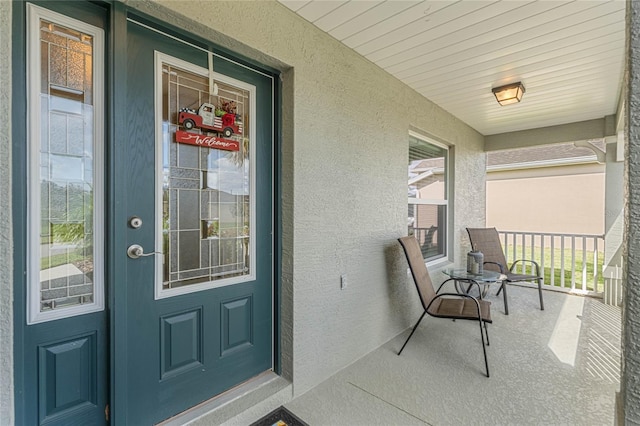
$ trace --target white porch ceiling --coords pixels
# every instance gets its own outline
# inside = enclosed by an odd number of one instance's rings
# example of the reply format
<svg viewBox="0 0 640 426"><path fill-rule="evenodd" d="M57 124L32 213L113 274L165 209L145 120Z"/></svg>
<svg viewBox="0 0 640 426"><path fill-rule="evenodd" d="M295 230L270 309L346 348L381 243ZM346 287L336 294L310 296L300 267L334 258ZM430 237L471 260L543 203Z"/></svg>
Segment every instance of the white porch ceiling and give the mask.
<svg viewBox="0 0 640 426"><path fill-rule="evenodd" d="M487 135L595 119L616 113L623 76L625 50L625 0L599 1L531 1L527 0L505 1L471 0L450 1L360 0L337 1L329 0L278 0L285 6L368 59L483 134ZM521 80L527 90L521 103L502 107L495 101L491 88Z"/></svg>

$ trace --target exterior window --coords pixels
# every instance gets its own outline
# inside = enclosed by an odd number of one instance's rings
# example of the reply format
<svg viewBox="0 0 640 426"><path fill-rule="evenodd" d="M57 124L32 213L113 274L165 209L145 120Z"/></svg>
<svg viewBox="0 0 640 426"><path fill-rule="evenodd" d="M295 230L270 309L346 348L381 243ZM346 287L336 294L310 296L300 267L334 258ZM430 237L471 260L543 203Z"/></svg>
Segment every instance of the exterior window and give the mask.
<svg viewBox="0 0 640 426"><path fill-rule="evenodd" d="M448 172L448 148L441 144L416 134L411 133L409 137L408 182L408 235L414 235L420 244L424 260L432 260L446 256L447 252L446 242L447 238Z"/></svg>
<svg viewBox="0 0 640 426"><path fill-rule="evenodd" d="M29 4L28 55L29 125L29 245L28 308L30 324L102 310L104 305L103 287L102 242L103 216L102 149L103 143L102 78L103 33L101 29Z"/></svg>
<svg viewBox="0 0 640 426"><path fill-rule="evenodd" d="M255 155L253 118L255 114L255 87L156 51L156 119L158 143L156 188L157 194L157 247L162 247L163 257L156 257L156 299L164 298L247 281L255 280Z"/></svg>

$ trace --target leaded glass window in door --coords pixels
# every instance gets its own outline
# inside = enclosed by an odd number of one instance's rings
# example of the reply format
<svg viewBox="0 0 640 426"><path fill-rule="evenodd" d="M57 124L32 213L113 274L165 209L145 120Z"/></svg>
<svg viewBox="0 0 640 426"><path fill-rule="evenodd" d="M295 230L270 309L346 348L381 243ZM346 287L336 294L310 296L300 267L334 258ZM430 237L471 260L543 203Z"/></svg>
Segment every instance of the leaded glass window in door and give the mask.
<svg viewBox="0 0 640 426"><path fill-rule="evenodd" d="M161 200L161 230L162 264L157 275L162 284L156 296L161 297L250 280L253 276L252 241L254 217L252 182L253 177L251 136L253 100L252 86L215 74L211 79L208 71L158 53L157 66L161 66L161 89L158 93L161 124L161 188L158 184Z"/></svg>

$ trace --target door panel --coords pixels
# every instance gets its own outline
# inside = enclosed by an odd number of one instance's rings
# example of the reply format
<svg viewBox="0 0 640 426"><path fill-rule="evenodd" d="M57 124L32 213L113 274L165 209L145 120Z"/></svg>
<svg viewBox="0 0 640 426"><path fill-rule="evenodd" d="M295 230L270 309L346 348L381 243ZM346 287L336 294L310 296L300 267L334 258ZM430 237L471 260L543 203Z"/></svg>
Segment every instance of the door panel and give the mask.
<svg viewBox="0 0 640 426"><path fill-rule="evenodd" d="M71 5L64 2L14 2L14 34L27 34L27 38L14 36L13 79L13 171L15 264L15 358L16 424L105 424L108 389L108 337L103 282L104 222L101 215L104 201L102 163L104 128L109 121L104 113L106 84L103 78L106 59L104 40L108 37L109 13L105 8L86 2Z"/></svg>
<svg viewBox="0 0 640 426"><path fill-rule="evenodd" d="M40 401L39 408L41 421L45 423L72 410L81 410L85 407L91 407L97 405L97 379L96 375L97 347L97 333L93 332L85 335L46 345L39 346L38 374Z"/></svg>
<svg viewBox="0 0 640 426"><path fill-rule="evenodd" d="M224 136L216 131L189 129L179 124L177 113L156 114L157 102L171 106L172 92L156 91L163 83L155 52L192 65L198 69L208 69L208 53L138 24L133 18L126 25L126 66L116 79L126 87L120 107L127 110L121 123L123 137L116 141L114 201L123 203L114 217L115 241L125 242L115 248L115 342L114 353L116 422L131 424L148 424L166 419L272 368L272 291L273 287L272 194L272 79L218 56L214 57L213 70L255 88L255 110L237 114L248 132ZM251 147L253 159L222 150L176 142L177 130L234 141L239 145ZM235 176L231 170L212 167L212 162L221 160L229 167L235 163L236 169L249 170L247 182L256 187L235 191L206 183L216 175ZM214 103L222 103L224 85L221 81L217 96L207 82L177 83L183 92L200 86L200 93L194 97L201 104L203 93ZM132 259L126 256L127 246L139 244L149 253L169 248L170 252ZM222 253L225 243L231 260L214 266L213 246ZM179 291L162 294L155 289L161 287L172 291L171 282L179 289L192 284L197 291L183 294ZM242 214L250 193L255 199L255 218ZM137 229L127 225L132 216L140 217L143 225ZM236 230L246 228L253 235L251 243L245 243L246 235ZM184 266L179 271L170 269L174 260ZM173 109L185 107L197 109L200 105L173 105ZM169 139L157 137L164 128ZM215 215L208 210L210 205L218 206ZM155 156L164 147L168 156ZM167 203L158 202L167 190ZM217 279L220 273L228 277L227 281ZM160 191L156 185L156 179L162 179ZM231 221L237 225L225 227Z"/></svg>

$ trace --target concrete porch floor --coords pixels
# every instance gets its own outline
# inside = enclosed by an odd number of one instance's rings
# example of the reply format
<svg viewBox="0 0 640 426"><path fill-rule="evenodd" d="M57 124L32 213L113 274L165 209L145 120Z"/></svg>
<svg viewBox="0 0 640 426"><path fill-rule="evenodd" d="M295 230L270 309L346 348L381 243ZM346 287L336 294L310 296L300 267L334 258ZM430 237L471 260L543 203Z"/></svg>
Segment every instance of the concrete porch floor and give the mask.
<svg viewBox="0 0 640 426"><path fill-rule="evenodd" d="M491 345L487 348L491 378L485 376L478 324L470 321L455 321L426 317L401 355L396 354L411 330L406 331L284 406L311 425L513 425L538 424L614 425L615 392L619 389L620 340L620 309L604 304L599 299L544 291L545 311L539 310L537 290L515 286L509 286L510 316L504 316L502 296L496 297L494 288L486 298L492 302L493 324L488 326Z"/></svg>

